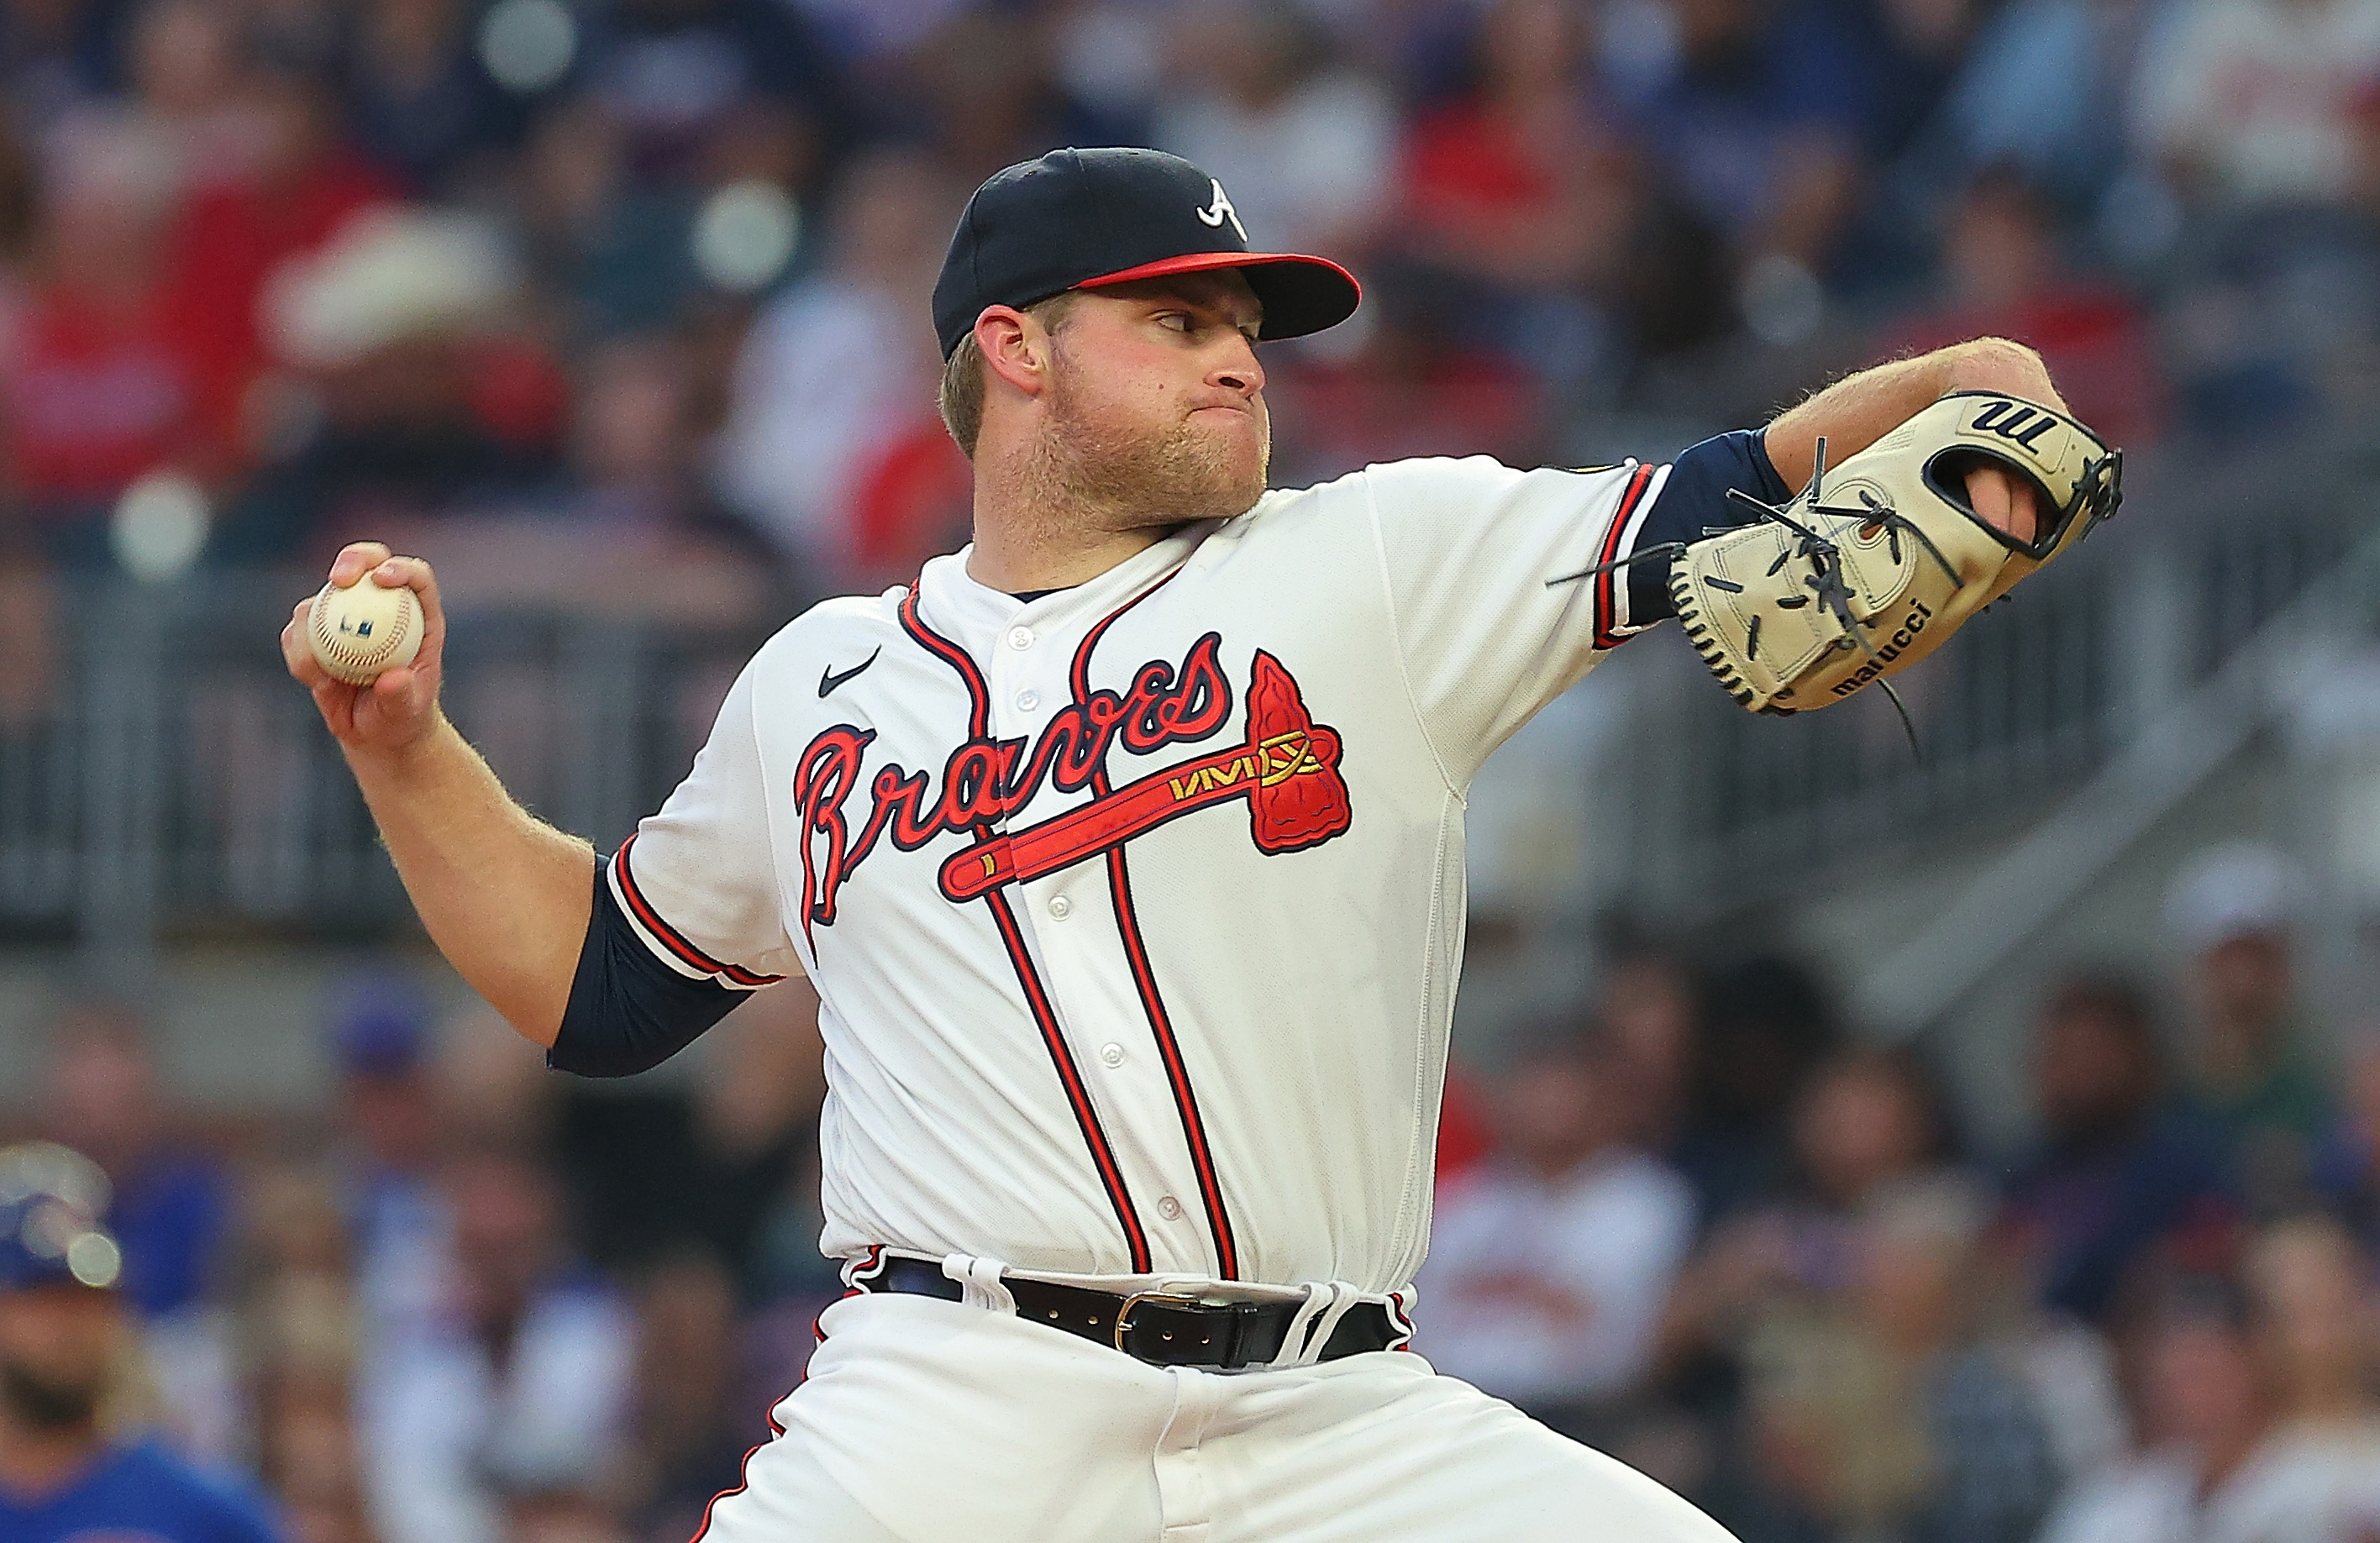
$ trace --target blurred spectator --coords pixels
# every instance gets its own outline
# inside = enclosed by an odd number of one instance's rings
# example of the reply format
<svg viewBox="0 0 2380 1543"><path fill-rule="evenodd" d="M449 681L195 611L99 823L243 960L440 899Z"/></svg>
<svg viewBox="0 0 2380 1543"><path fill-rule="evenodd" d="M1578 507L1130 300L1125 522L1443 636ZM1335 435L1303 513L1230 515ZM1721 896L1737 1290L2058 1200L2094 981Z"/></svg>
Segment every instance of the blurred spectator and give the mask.
<svg viewBox="0 0 2380 1543"><path fill-rule="evenodd" d="M715 1256L690 1250L662 1261L645 1273L635 1294L638 1320L629 1482L631 1527L637 1539L673 1543L698 1535L711 1498L738 1485L744 1453L751 1446L752 1409L739 1406L737 1319L734 1283Z"/></svg>
<svg viewBox="0 0 2380 1543"><path fill-rule="evenodd" d="M116 82L122 32L129 5L80 3L77 0L15 0L0 9L0 92L5 92L15 123L37 133L50 126L61 114Z"/></svg>
<svg viewBox="0 0 2380 1543"><path fill-rule="evenodd" d="M2380 73L2380 5L2371 0L2186 0L2142 59L2131 91L2136 139L2191 195L2216 204L2340 204L2379 190L2371 96L2374 78Z"/></svg>
<svg viewBox="0 0 2380 1543"><path fill-rule="evenodd" d="M2058 1481L2051 1440L2012 1346L1997 1342L1989 1323L1990 1292L1979 1245L1985 1208L1972 1185L1955 1177L1890 1184L1873 1193L1852 1233L1845 1288L1815 1301L1779 1298L1746 1343L1753 1447L1785 1528L1818 1537L1893 1537L1917 1543L2027 1543L2050 1504Z"/></svg>
<svg viewBox="0 0 2380 1543"><path fill-rule="evenodd" d="M966 468L933 410L941 364L927 302L965 189L931 159L910 150L872 152L850 166L833 201L825 269L774 301L756 321L737 363L733 406L718 443L721 480L731 501L782 553L823 568L838 588L865 589L910 578L924 558L964 543L970 516Z"/></svg>
<svg viewBox="0 0 2380 1543"><path fill-rule="evenodd" d="M275 428L271 403L249 400L270 358L262 297L269 280L285 263L311 257L360 212L396 199L396 186L339 138L338 106L321 82L296 69L258 72L249 94L243 154L205 170L175 227L170 262L177 304L189 317L200 368L200 409L211 431L247 462L277 446L261 442Z"/></svg>
<svg viewBox="0 0 2380 1543"><path fill-rule="evenodd" d="M477 9L457 0L365 0L353 13L354 34L341 87L354 140L364 152L420 193L454 191L474 158L516 132L516 113L488 74L473 45Z"/></svg>
<svg viewBox="0 0 2380 1543"><path fill-rule="evenodd" d="M138 1314L153 1321L202 1305L225 1227L226 1201L220 1167L192 1146L156 1087L156 1073L137 1015L118 1004L92 1002L70 1009L53 1031L42 1092L42 1121L46 1134L89 1156L105 1172L113 1190L103 1221L126 1251L121 1294Z"/></svg>
<svg viewBox="0 0 2380 1543"><path fill-rule="evenodd" d="M7 337L0 370L0 412L5 412L6 477L36 547L56 564L88 567L109 562L105 519L115 499L135 478L167 466L208 473L223 463L225 446L210 437L200 408L205 370L187 308L176 306L168 284L165 243L176 185L171 160L155 138L124 124L90 119L60 131L44 165L44 204L27 301Z"/></svg>
<svg viewBox="0 0 2380 1543"><path fill-rule="evenodd" d="M2126 232L2136 256L2143 237L2153 247L2159 243L2154 200L2143 208L2136 182L2130 201L2101 202L2129 161L2125 115L2133 71L2145 38L2167 9L2164 0L2015 0L1986 8L1936 115L1902 165L1905 202L1920 209L1988 167L2006 166L2069 209L2103 209L2134 229Z"/></svg>
<svg viewBox="0 0 2380 1543"><path fill-rule="evenodd" d="M370 1543L351 1407L355 1366L369 1331L351 1284L354 1247L336 1185L322 1172L277 1164L254 1174L242 1194L243 1230L239 1242L241 1287L235 1303L249 1378L247 1412L253 1427L250 1461L279 1499L298 1543Z"/></svg>
<svg viewBox="0 0 2380 1543"><path fill-rule="evenodd" d="M532 257L565 309L565 322L574 335L594 339L671 322L698 284L691 239L697 208L689 188L634 176L627 128L599 103L582 99L558 108L540 120L526 154L523 218Z"/></svg>
<svg viewBox="0 0 2380 1543"><path fill-rule="evenodd" d="M1619 263L1638 218L1631 157L1616 132L1591 112L1582 88L1584 41L1581 18L1556 0L1501 0L1481 17L1473 47L1474 79L1466 93L1422 114L1411 126L1399 160L1391 250L1403 268L1390 281L1420 291L1463 341L1524 364L1540 377L1565 386L1617 369L1610 319L1596 297L1619 282Z"/></svg>
<svg viewBox="0 0 2380 1543"><path fill-rule="evenodd" d="M1917 353L1978 335L2008 336L2040 351L2070 410L2113 443L2137 445L2153 438L2157 428L2160 389L2154 335L2148 316L2120 288L2076 274L2064 256L2055 211L2046 195L2010 167L1993 167L1973 180L1951 206L1941 247L1946 290L1936 309L1909 318L1888 333L1878 353Z"/></svg>
<svg viewBox="0 0 2380 1543"><path fill-rule="evenodd" d="M977 5L954 8L901 58L900 68L863 77L869 85L886 88L869 116L888 138L929 142L967 189L998 170L1063 145L1070 109L1054 67L1049 32L990 7Z"/></svg>
<svg viewBox="0 0 2380 1543"><path fill-rule="evenodd" d="M2081 1484L2063 1500L2042 1535L2043 1543L2190 1543L2209 1537L2249 1543L2352 1543L2380 1530L2380 1440L2372 1422L2368 1322L2350 1353L2363 1374L2350 1406L2305 1418L2291 1372L2304 1369L2287 1343L2306 1337L2287 1317L2316 1297L2369 1289L2364 1282L2345 1282L2304 1254L2309 1238L2280 1233L2260 1245L2262 1289L2249 1301L2228 1279L2187 1276L2165 1285L2126 1337L2141 1452L2131 1460Z"/></svg>
<svg viewBox="0 0 2380 1543"><path fill-rule="evenodd" d="M2222 1253L2239 1215L2218 1130L2170 1100L2147 1003L2136 990L2115 980L2071 979L2048 997L2036 1022L2031 1068L2040 1131L2038 1150L2011 1178L2004 1220L2018 1248L2031 1259L2043 1304L2086 1319L2099 1318L2131 1270L2163 1244L2193 1259Z"/></svg>
<svg viewBox="0 0 2380 1543"><path fill-rule="evenodd" d="M0 1152L0 1534L15 1543L59 1543L106 1537L175 1543L273 1543L278 1531L253 1500L196 1474L152 1440L124 1440L110 1427L110 1402L123 1393L130 1328L115 1288L122 1254L99 1225L96 1202L106 1181L77 1154L55 1147L17 1147Z"/></svg>
<svg viewBox="0 0 2380 1543"><path fill-rule="evenodd" d="M825 48L798 6L763 0L628 0L601 13L587 73L589 92L630 134L633 158L646 175L664 178L684 176L711 138L738 115L759 109L800 122L799 137L806 139L848 111Z"/></svg>
<svg viewBox="0 0 2380 1543"><path fill-rule="evenodd" d="M545 463L562 395L540 357L503 330L518 275L492 229L468 215L389 211L352 222L311 260L285 264L267 300L276 348L315 373L320 413L310 429L298 422L296 448L261 475L227 514L213 551L224 562L323 559L345 541L534 484Z"/></svg>
<svg viewBox="0 0 2380 1543"><path fill-rule="evenodd" d="M2331 1100L2296 1002L2292 953L2288 932L2294 903L2295 873L2280 852L2255 843L2239 843L2210 849L2192 861L2176 879L2167 896L2167 920L2177 940L2192 956L2190 1073L2194 1097L2227 1127L2250 1204L2268 1216L2302 1203L2310 1149L2330 1118Z"/></svg>
<svg viewBox="0 0 2380 1543"><path fill-rule="evenodd" d="M409 983L391 978L367 977L346 983L332 1037L339 1075L338 1145L334 1150L346 1226L352 1234L355 1282L364 1336L370 1342L429 1319L448 1288L450 1227L433 1181L442 1134L436 1093L428 1069L432 1047L428 1004Z"/></svg>
<svg viewBox="0 0 2380 1543"><path fill-rule="evenodd" d="M1852 206L1864 142L1876 122L1877 82L1861 68L1861 50L1838 12L1773 0L1675 0L1662 10L1668 31L1622 78L1635 88L1641 132L1691 205L1716 228L1727 233L1742 264L1755 274L1762 261L1789 263L1803 274L1824 272Z"/></svg>
<svg viewBox="0 0 2380 1543"><path fill-rule="evenodd" d="M2311 1178L2328 1208L2345 1222L2375 1260L2380 1260L2380 1034L2368 1034L2347 1059L2341 1085L2340 1111L2317 1152Z"/></svg>
<svg viewBox="0 0 2380 1543"><path fill-rule="evenodd" d="M1287 0L1202 0L1182 9L1172 51L1183 82L1160 103L1150 142L1190 160L1223 183L1252 242L1263 249L1348 254L1367 247L1390 194L1397 130L1392 104L1378 79L1333 65L1320 23Z"/></svg>
<svg viewBox="0 0 2380 1543"><path fill-rule="evenodd" d="M1622 1061L1599 1039L1562 1038L1534 1047L1500 1080L1495 1107L1498 1156L1445 1189L1434 1221L1432 1249L1417 1283L1427 1306L1420 1347L1439 1368L1523 1406L1560 1427L1575 1427L1633 1387L1648 1363L1663 1302L1693 1233L1693 1197L1683 1179L1633 1144L1634 1093Z"/></svg>
<svg viewBox="0 0 2380 1543"><path fill-rule="evenodd" d="M217 0L148 0L133 10L126 57L132 121L159 145L174 165L177 188L243 169L253 152L256 128L244 90L252 60L237 11Z"/></svg>
<svg viewBox="0 0 2380 1543"><path fill-rule="evenodd" d="M2277 1379L2283 1415L2309 1437L2335 1441L2358 1462L2369 1482L2369 1498L2380 1503L2380 1282L2344 1229L2329 1218L2305 1217L2274 1224L2258 1236L2246 1257L2244 1274L2257 1312L2261 1353Z"/></svg>
<svg viewBox="0 0 2380 1543"><path fill-rule="evenodd" d="M1609 966L1597 1013L1616 1053L1626 1065L1631 1086L1635 1089L1639 1121L1636 1138L1656 1153L1668 1151L1680 1136L1694 1072L1697 1004L1692 975L1677 959L1647 949L1621 954Z"/></svg>
<svg viewBox="0 0 2380 1543"><path fill-rule="evenodd" d="M431 553L455 575L441 590L456 607L601 615L714 627L746 625L762 619L781 572L749 533L718 508L699 473L690 351L674 336L649 335L617 337L583 353L570 399L572 417L561 476L484 504L466 497L444 510L383 520L379 535L399 549ZM516 774L552 753L551 747L522 744L508 767Z"/></svg>
<svg viewBox="0 0 2380 1543"><path fill-rule="evenodd" d="M1779 958L1759 958L1729 967L1705 984L1689 1114L1674 1160L1694 1186L1704 1225L1786 1190L1791 1180L1791 1115L1808 1076L1834 1045L1837 1031L1816 982L1802 966Z"/></svg>
<svg viewBox="0 0 2380 1543"><path fill-rule="evenodd" d="M455 1153L440 1169L440 1191L452 1218L455 1269L451 1291L437 1319L374 1346L360 1373L357 1405L373 1524L384 1543L501 1543L512 1507L594 1494L613 1477L625 1436L635 1331L627 1307L598 1279L577 1269L565 1252L565 1229L557 1185L541 1163L516 1152L483 1148Z"/></svg>
<svg viewBox="0 0 2380 1543"><path fill-rule="evenodd" d="M1951 1136L1945 1104L1924 1068L1908 1053L1858 1046L1834 1054L1810 1073L1790 1113L1790 1168L1773 1191L1725 1212L1714 1222L1670 1298L1663 1331L1663 1361L1675 1369L1708 1354L1730 1359L1741 1347L1742 1335L1767 1305L1779 1298L1815 1299L1851 1287L1860 1268L1858 1232L1865 1209L1882 1195L1922 1184L1948 1182Z"/></svg>

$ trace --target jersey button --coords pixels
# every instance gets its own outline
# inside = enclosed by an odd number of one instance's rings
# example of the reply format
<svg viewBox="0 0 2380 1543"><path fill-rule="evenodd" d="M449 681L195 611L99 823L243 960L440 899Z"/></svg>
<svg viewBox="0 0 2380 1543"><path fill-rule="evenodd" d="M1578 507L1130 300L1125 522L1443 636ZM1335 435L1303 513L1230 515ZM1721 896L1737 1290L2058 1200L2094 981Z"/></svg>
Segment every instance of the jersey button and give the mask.
<svg viewBox="0 0 2380 1543"><path fill-rule="evenodd" d="M1048 907L1049 913L1053 917L1060 920L1065 919L1072 914L1072 902L1067 896L1060 895L1050 899Z"/></svg>
<svg viewBox="0 0 2380 1543"><path fill-rule="evenodd" d="M1036 635L1029 627L1019 626L1011 629L1007 635L1007 642L1012 649L1021 650L1029 649L1035 641Z"/></svg>
<svg viewBox="0 0 2380 1543"><path fill-rule="evenodd" d="M1029 712L1038 709L1040 699L1037 691L1028 689L1019 693L1015 699L1015 706L1021 711Z"/></svg>
<svg viewBox="0 0 2380 1543"><path fill-rule="evenodd" d="M1124 1052L1120 1045L1111 1043L1103 1047L1099 1053L1102 1063L1111 1068L1119 1066L1124 1059Z"/></svg>
<svg viewBox="0 0 2380 1543"><path fill-rule="evenodd" d="M1183 1207L1177 1199L1170 1195L1160 1198L1157 1209L1160 1216L1167 1221L1177 1221L1183 1216Z"/></svg>

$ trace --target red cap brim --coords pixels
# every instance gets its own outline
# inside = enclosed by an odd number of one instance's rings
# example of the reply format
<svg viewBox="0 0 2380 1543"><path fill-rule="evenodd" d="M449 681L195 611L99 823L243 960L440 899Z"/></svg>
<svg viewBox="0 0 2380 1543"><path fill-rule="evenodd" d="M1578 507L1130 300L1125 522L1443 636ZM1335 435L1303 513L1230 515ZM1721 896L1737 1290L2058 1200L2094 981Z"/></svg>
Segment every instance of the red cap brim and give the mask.
<svg viewBox="0 0 2380 1543"><path fill-rule="evenodd" d="M1216 251L1179 255L1080 281L1075 288L1096 288L1175 274L1229 268L1248 270L1246 279L1265 309L1259 337L1271 340L1305 335L1332 326L1351 316L1361 301L1361 285L1347 269L1329 260L1304 254Z"/></svg>

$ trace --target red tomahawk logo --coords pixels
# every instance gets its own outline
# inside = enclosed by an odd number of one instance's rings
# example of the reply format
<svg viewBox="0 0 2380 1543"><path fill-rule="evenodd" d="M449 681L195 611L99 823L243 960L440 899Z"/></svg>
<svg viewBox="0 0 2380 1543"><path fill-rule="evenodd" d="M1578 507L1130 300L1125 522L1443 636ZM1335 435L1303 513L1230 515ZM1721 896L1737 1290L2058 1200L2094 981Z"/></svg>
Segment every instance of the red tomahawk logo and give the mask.
<svg viewBox="0 0 2380 1543"><path fill-rule="evenodd" d="M1335 729L1313 723L1294 678L1274 657L1259 650L1255 655L1246 701L1247 737L1238 745L1129 783L1106 796L1021 831L984 840L946 860L940 872L940 888L953 901L971 900L1000 885L1036 880L1121 844L1172 819L1232 798L1249 800L1254 844L1267 855L1295 851L1328 841L1350 827L1349 795L1338 767L1342 744Z"/></svg>

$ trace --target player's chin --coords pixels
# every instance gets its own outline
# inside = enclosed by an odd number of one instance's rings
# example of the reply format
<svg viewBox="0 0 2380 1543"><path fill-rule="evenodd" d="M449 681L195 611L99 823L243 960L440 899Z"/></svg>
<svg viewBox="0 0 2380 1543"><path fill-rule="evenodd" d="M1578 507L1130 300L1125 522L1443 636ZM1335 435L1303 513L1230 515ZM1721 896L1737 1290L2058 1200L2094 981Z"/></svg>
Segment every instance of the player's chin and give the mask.
<svg viewBox="0 0 2380 1543"><path fill-rule="evenodd" d="M1269 451L1268 425L1256 414L1232 409L1203 409L1191 415L1191 428L1201 446L1200 458L1215 468L1220 477L1244 481L1252 480L1259 490L1263 485Z"/></svg>

